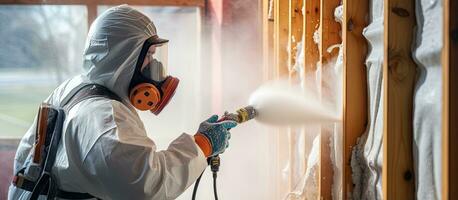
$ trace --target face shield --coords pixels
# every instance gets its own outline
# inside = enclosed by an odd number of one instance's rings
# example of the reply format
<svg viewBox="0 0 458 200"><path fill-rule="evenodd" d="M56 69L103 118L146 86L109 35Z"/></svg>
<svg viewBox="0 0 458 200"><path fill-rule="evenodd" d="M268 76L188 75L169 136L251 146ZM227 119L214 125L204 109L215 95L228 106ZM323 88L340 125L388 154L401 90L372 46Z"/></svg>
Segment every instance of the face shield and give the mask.
<svg viewBox="0 0 458 200"><path fill-rule="evenodd" d="M141 71L142 76L157 82L162 82L167 78L168 74L168 43L163 43L161 44L154 44L150 46L147 53L145 57L140 71Z"/></svg>
<svg viewBox="0 0 458 200"><path fill-rule="evenodd" d="M178 78L169 75L167 71L168 65L168 54L167 44L168 40L157 38L149 38L145 43L140 54L136 67L135 72L130 84L129 97L131 102L134 107L140 110L149 110L155 114L158 115L169 102L174 95L179 82Z"/></svg>

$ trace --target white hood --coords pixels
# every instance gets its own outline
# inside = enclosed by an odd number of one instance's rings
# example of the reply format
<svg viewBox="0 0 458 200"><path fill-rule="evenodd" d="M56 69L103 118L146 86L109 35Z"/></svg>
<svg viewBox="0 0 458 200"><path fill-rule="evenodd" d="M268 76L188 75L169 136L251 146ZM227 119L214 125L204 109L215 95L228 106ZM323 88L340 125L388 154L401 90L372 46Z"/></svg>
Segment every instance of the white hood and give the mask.
<svg viewBox="0 0 458 200"><path fill-rule="evenodd" d="M134 73L135 67L137 61L144 42L151 37L157 35L156 29L152 21L142 13L126 5L121 5L109 9L102 13L94 22L90 28L86 42L84 53L84 74L90 81L104 86L114 92L123 99L126 103L130 103L128 95L129 84Z"/></svg>

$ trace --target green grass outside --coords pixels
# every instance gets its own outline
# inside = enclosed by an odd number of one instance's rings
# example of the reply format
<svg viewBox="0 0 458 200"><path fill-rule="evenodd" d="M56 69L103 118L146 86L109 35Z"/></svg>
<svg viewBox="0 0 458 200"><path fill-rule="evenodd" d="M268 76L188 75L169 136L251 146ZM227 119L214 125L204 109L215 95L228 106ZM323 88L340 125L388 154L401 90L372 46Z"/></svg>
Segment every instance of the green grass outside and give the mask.
<svg viewBox="0 0 458 200"><path fill-rule="evenodd" d="M48 87L44 86L40 87L34 86L28 86L26 87L8 87L0 88L0 138L15 138L22 137L28 129L32 123L35 116L38 110L40 103L46 99L55 87Z"/></svg>

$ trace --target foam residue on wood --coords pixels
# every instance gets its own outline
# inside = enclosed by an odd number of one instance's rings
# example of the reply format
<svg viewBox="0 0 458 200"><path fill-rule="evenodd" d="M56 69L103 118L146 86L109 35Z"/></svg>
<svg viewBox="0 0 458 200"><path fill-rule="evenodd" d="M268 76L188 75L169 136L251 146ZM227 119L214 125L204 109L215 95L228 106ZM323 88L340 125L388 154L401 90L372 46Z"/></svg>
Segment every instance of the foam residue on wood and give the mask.
<svg viewBox="0 0 458 200"><path fill-rule="evenodd" d="M369 25L363 31L363 35L368 40L369 52L366 60L368 92L369 123L365 133L359 139L353 150L351 164L353 173L352 178L354 185L352 196L353 199L382 199L382 173L383 155L382 156L383 120L382 76L383 52L383 0L370 0Z"/></svg>
<svg viewBox="0 0 458 200"><path fill-rule="evenodd" d="M417 73L417 79L414 94L414 111L413 122L414 136L413 149L417 199L440 199L441 191L441 118L442 93L441 90L442 76L441 55L443 35L442 20L442 1L438 0L416 0L416 8L417 28L415 46L414 51L412 55L418 67Z"/></svg>
<svg viewBox="0 0 458 200"><path fill-rule="evenodd" d="M341 152L343 148L342 146L343 144L342 125L341 121L334 124L333 130L333 134L331 140L330 146L331 150L331 160L333 164L333 180L332 193L333 199L342 199L342 174L343 158ZM338 55L332 68L329 70L331 74L327 78L333 79L336 83L331 87L332 91L330 94L334 95L333 96L334 109L339 110L338 114L342 112L343 98L342 92L343 76L343 51L342 44L336 44L328 47L327 51L332 52L334 48L338 48ZM343 20L343 5L339 5L341 6L336 7L334 12L335 20L341 24Z"/></svg>
<svg viewBox="0 0 458 200"><path fill-rule="evenodd" d="M307 162L307 166L305 174L301 176L300 181L293 187L294 189L283 198L285 199L304 199L308 200L317 199L318 195L319 195L318 190L319 161L320 139L319 135L314 138L310 154L308 156Z"/></svg>

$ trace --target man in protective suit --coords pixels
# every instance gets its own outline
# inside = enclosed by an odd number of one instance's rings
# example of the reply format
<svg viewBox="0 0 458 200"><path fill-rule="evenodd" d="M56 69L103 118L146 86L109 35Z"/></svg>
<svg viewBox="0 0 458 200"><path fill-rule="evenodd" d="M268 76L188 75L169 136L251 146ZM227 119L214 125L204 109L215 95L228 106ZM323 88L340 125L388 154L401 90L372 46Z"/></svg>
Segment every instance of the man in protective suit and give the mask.
<svg viewBox="0 0 458 200"><path fill-rule="evenodd" d="M230 137L229 129L236 126L236 121L218 121L218 116L214 115L202 123L195 135L183 134L173 141L165 151L156 151L156 144L148 137L143 124L138 115L136 110L150 110L157 116L172 97L178 84L178 79L167 74L166 50L168 40L159 38L153 22L142 13L126 5L121 5L107 10L98 17L90 27L84 53L84 73L64 82L44 101L53 105L59 105L78 87L85 84L97 84L111 91L119 99L111 99L102 96L84 99L71 107L66 113L61 139L57 149L57 153L51 174L56 180L58 189L69 193L86 194L93 198L106 199L174 199L184 192L194 182L207 166L206 158L224 152ZM15 175L27 166L27 158L33 153L37 119L21 140L15 158L14 171ZM31 192L11 184L8 199L29 199ZM40 195L38 199L45 199L46 195Z"/></svg>

